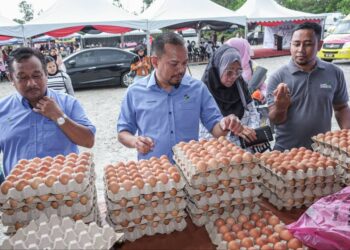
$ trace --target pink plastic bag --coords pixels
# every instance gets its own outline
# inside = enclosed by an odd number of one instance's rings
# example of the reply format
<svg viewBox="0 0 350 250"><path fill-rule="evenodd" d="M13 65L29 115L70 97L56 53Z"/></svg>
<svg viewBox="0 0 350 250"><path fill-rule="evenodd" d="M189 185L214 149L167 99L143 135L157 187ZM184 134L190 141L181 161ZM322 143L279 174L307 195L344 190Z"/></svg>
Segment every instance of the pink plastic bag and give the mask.
<svg viewBox="0 0 350 250"><path fill-rule="evenodd" d="M331 250L335 249L350 250L350 187L346 187L339 192L321 199L315 203L300 217L298 221L286 226L293 233L295 237L302 241L306 245L316 249L325 250Z"/></svg>

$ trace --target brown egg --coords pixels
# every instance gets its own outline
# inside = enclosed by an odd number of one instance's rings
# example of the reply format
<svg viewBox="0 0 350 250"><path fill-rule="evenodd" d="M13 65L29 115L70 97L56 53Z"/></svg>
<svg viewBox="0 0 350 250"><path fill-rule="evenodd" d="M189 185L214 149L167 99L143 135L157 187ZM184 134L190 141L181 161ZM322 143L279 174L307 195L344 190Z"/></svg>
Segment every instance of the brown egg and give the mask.
<svg viewBox="0 0 350 250"><path fill-rule="evenodd" d="M75 204L74 203L72 200L66 200L65 203L66 206L71 207Z"/></svg>
<svg viewBox="0 0 350 250"><path fill-rule="evenodd" d="M282 230L279 234L280 237L283 241L284 240L288 241L292 239L293 237L292 233L287 229Z"/></svg>
<svg viewBox="0 0 350 250"><path fill-rule="evenodd" d="M56 194L54 195L57 200L62 200L64 197L64 195L62 194Z"/></svg>
<svg viewBox="0 0 350 250"><path fill-rule="evenodd" d="M241 240L249 236L248 232L244 231L238 231L236 234L237 238Z"/></svg>
<svg viewBox="0 0 350 250"><path fill-rule="evenodd" d="M40 203L37 203L36 208L41 211L45 209L45 208L44 204Z"/></svg>
<svg viewBox="0 0 350 250"><path fill-rule="evenodd" d="M120 187L118 183L114 181L113 181L109 184L109 188L113 194L115 194L119 192Z"/></svg>
<svg viewBox="0 0 350 250"><path fill-rule="evenodd" d="M221 225L218 230L218 231L220 234L224 234L228 232L229 232L229 230L228 226L224 225Z"/></svg>
<svg viewBox="0 0 350 250"><path fill-rule="evenodd" d="M263 237L259 237L258 239L257 237L255 241L256 245L257 245L261 247L267 244L268 244L268 242L267 238Z"/></svg>
<svg viewBox="0 0 350 250"><path fill-rule="evenodd" d="M255 239L258 239L256 238L260 237L261 233L260 229L256 228L251 228L249 231L249 235Z"/></svg>
<svg viewBox="0 0 350 250"><path fill-rule="evenodd" d="M19 180L16 184L16 190L19 191L23 191L24 188L29 185L29 182L27 180L23 179L21 180Z"/></svg>
<svg viewBox="0 0 350 250"><path fill-rule="evenodd" d="M19 203L15 200L11 199L9 200L10 206L12 209L16 209L18 204Z"/></svg>
<svg viewBox="0 0 350 250"><path fill-rule="evenodd" d="M122 185L126 191L130 191L133 185L133 182L129 180L125 180L122 184Z"/></svg>
<svg viewBox="0 0 350 250"><path fill-rule="evenodd" d="M169 192L170 195L172 196L176 196L177 192L178 191L174 188L172 188Z"/></svg>
<svg viewBox="0 0 350 250"><path fill-rule="evenodd" d="M154 194L146 194L145 193L144 198L146 201L150 201L152 199L153 195Z"/></svg>
<svg viewBox="0 0 350 250"><path fill-rule="evenodd" d="M233 217L229 217L226 219L226 223L231 229L232 225L236 223L236 221Z"/></svg>
<svg viewBox="0 0 350 250"><path fill-rule="evenodd" d="M269 245L263 245L261 248L261 250L273 250L273 248Z"/></svg>
<svg viewBox="0 0 350 250"><path fill-rule="evenodd" d="M236 233L237 233L242 230L242 225L240 224L234 224L233 226L232 224L231 230Z"/></svg>
<svg viewBox="0 0 350 250"><path fill-rule="evenodd" d="M78 197L78 193L73 191L71 191L67 194L72 198L70 199L76 199Z"/></svg>
<svg viewBox="0 0 350 250"><path fill-rule="evenodd" d="M136 178L135 181L135 185L140 189L142 189L144 186L144 181L140 178Z"/></svg>
<svg viewBox="0 0 350 250"><path fill-rule="evenodd" d="M15 229L16 231L23 227L25 225L21 224L23 223L17 222L15 224Z"/></svg>
<svg viewBox="0 0 350 250"><path fill-rule="evenodd" d="M222 238L224 239L222 240L229 242L235 239L235 233L231 232L228 232L224 234Z"/></svg>
<svg viewBox="0 0 350 250"><path fill-rule="evenodd" d="M59 180L62 185L67 185L70 179L71 179L71 175L67 173L63 173L59 176Z"/></svg>
<svg viewBox="0 0 350 250"><path fill-rule="evenodd" d="M248 163L252 162L254 157L252 153L248 152L245 152L242 156L242 162Z"/></svg>
<svg viewBox="0 0 350 250"><path fill-rule="evenodd" d="M243 224L244 223L248 221L249 220L247 216L242 214L238 216L238 222Z"/></svg>
<svg viewBox="0 0 350 250"><path fill-rule="evenodd" d="M46 177L45 180L45 185L49 187L52 187L54 183L57 179L57 177L52 175L50 175Z"/></svg>
<svg viewBox="0 0 350 250"><path fill-rule="evenodd" d="M268 219L268 223L273 226L274 226L280 223L280 220L277 216L273 215Z"/></svg>
<svg viewBox="0 0 350 250"><path fill-rule="evenodd" d="M7 180L2 183L0 188L2 193L6 195L8 193L9 189L13 188L13 183Z"/></svg>
<svg viewBox="0 0 350 250"><path fill-rule="evenodd" d="M269 236L272 235L273 231L270 227L266 226L261 229L261 233L267 235L265 236Z"/></svg>
<svg viewBox="0 0 350 250"><path fill-rule="evenodd" d="M240 244L233 240L229 242L228 245L228 250L240 250Z"/></svg>
<svg viewBox="0 0 350 250"><path fill-rule="evenodd" d="M73 216L73 220L77 221L82 219L84 217L80 214L77 214Z"/></svg>
<svg viewBox="0 0 350 250"><path fill-rule="evenodd" d="M278 242L274 244L274 250L287 250L288 248L287 249L287 244L283 242Z"/></svg>
<svg viewBox="0 0 350 250"><path fill-rule="evenodd" d="M254 244L252 240L253 239L251 239L247 237L245 239L244 237L241 241L241 245L244 247L248 248L253 246Z"/></svg>
<svg viewBox="0 0 350 250"><path fill-rule="evenodd" d="M87 167L83 165L78 165L78 166L74 168L75 173L81 173L79 172L84 173L87 171Z"/></svg>
<svg viewBox="0 0 350 250"><path fill-rule="evenodd" d="M274 231L278 233L279 233L285 228L283 224L278 224L274 226Z"/></svg>
<svg viewBox="0 0 350 250"><path fill-rule="evenodd" d="M42 178L38 177L33 178L30 182L30 186L32 187L32 189L36 190L41 183L43 182Z"/></svg>
<svg viewBox="0 0 350 250"><path fill-rule="evenodd" d="M156 201L152 201L151 204L152 207L155 208L158 206L158 202Z"/></svg>
<svg viewBox="0 0 350 250"><path fill-rule="evenodd" d="M50 198L50 195L48 194L44 194L40 196L39 197L40 200L45 202L46 201Z"/></svg>
<svg viewBox="0 0 350 250"><path fill-rule="evenodd" d="M289 240L287 246L289 247L287 248L295 249L302 248L302 242L299 240L295 238L293 238Z"/></svg>
<svg viewBox="0 0 350 250"><path fill-rule="evenodd" d="M30 197L29 197L25 199L25 203L29 205L33 203L34 199L34 197L32 196Z"/></svg>
<svg viewBox="0 0 350 250"><path fill-rule="evenodd" d="M253 228L254 228L254 226L253 222L249 221L243 223L243 228L247 230L249 230Z"/></svg>
<svg viewBox="0 0 350 250"><path fill-rule="evenodd" d="M80 202L82 205L86 205L87 204L89 200L88 199L85 195L84 195L80 197Z"/></svg>
<svg viewBox="0 0 350 250"><path fill-rule="evenodd" d="M52 201L50 204L52 208L57 209L58 209L59 203L56 201Z"/></svg>
<svg viewBox="0 0 350 250"><path fill-rule="evenodd" d="M155 187L157 183L157 179L153 176L149 177L147 180L147 184L148 182L151 187Z"/></svg>
<svg viewBox="0 0 350 250"><path fill-rule="evenodd" d="M164 173L160 174L159 177L160 181L164 184L167 184L169 179L167 175Z"/></svg>
<svg viewBox="0 0 350 250"><path fill-rule="evenodd" d="M242 156L239 154L235 155L231 158L231 162L232 160L234 164L241 164L243 160Z"/></svg>
<svg viewBox="0 0 350 250"><path fill-rule="evenodd" d="M119 204L121 207L125 207L127 205L128 201L126 198L122 198L119 202Z"/></svg>
<svg viewBox="0 0 350 250"><path fill-rule="evenodd" d="M269 242L274 244L280 241L280 239L278 233L274 233L268 236L268 240Z"/></svg>
<svg viewBox="0 0 350 250"><path fill-rule="evenodd" d="M172 172L171 177L174 181L175 183L179 183L181 178L181 177L179 173L173 173Z"/></svg>
<svg viewBox="0 0 350 250"><path fill-rule="evenodd" d="M219 229L222 225L225 225L225 220L221 218L217 218L219 219L216 219L214 223L217 228L218 231Z"/></svg>
<svg viewBox="0 0 350 250"><path fill-rule="evenodd" d="M208 167L206 163L203 161L199 161L196 165L197 171L200 172L205 172L207 171L207 167Z"/></svg>

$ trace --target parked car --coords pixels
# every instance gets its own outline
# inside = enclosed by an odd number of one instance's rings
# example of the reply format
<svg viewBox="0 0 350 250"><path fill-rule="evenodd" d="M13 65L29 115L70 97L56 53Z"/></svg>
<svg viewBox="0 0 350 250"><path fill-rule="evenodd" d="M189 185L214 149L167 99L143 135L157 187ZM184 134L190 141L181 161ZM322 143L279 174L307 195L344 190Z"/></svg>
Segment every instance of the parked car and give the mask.
<svg viewBox="0 0 350 250"><path fill-rule="evenodd" d="M333 33L328 36L324 39L323 44L321 49L318 53L318 55L322 60L330 62L334 60L345 59L350 59L350 13L346 18L340 21L337 25Z"/></svg>
<svg viewBox="0 0 350 250"><path fill-rule="evenodd" d="M74 90L75 89L97 86L108 86L119 85L126 87L130 85L133 79L128 76L132 59L136 56L136 54L116 48L101 47L97 48L85 49L77 52L67 57L63 60L67 70L67 73L71 78Z"/></svg>

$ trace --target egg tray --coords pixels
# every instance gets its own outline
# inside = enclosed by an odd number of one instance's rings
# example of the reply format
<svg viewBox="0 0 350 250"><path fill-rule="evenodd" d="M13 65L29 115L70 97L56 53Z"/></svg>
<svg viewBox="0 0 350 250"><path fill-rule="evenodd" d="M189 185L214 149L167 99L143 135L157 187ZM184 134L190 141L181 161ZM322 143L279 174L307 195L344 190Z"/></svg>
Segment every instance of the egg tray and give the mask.
<svg viewBox="0 0 350 250"><path fill-rule="evenodd" d="M83 196L88 197L86 198L91 199L93 195L94 191L95 188L94 183L90 183L85 190L81 193L76 193L77 197L73 199L70 195L64 194L62 198L58 199L52 194L48 194L49 196L47 200L42 200L38 197L30 197L26 199L30 199L33 198L33 200L32 201L28 201L24 200L20 201L13 200L11 199L2 204L0 204L0 211L3 211L7 209L16 209L21 208L25 206L32 208L36 206L36 204L41 203L49 203L54 201L59 203L63 201L70 201L77 202Z"/></svg>
<svg viewBox="0 0 350 250"><path fill-rule="evenodd" d="M216 204L223 202L233 202L230 204L240 204L243 202L241 201L250 200L254 200L254 198L258 198L261 194L261 190L259 186L255 186L254 189L246 188L243 192L238 189L234 189L233 193L228 192L226 188L226 190L222 190L223 192L221 195L214 191L215 192L205 192L200 195L197 195L193 196L189 195L188 197L198 208L203 207L207 205L211 205Z"/></svg>
<svg viewBox="0 0 350 250"><path fill-rule="evenodd" d="M117 215L117 217L111 214L109 214L109 218L110 220L113 224L115 229L118 230L123 230L123 229L142 225L147 224L154 222L160 222L165 220L169 220L180 217L186 217L187 215L184 209L177 211L177 213L175 216L171 213L166 213L154 214L147 219L147 216L142 216L138 218L132 220L128 220L126 219L121 221L119 217Z"/></svg>
<svg viewBox="0 0 350 250"><path fill-rule="evenodd" d="M186 210L190 217L193 223L197 226L202 226L208 223L208 222L212 222L219 218L226 218L232 216L238 217L240 214L249 215L252 213L256 213L261 210L260 206L257 203L244 206L233 206L225 207L220 209L216 209L211 211L200 214L192 214L191 210L187 208L186 209Z"/></svg>
<svg viewBox="0 0 350 250"><path fill-rule="evenodd" d="M232 166L224 168L210 172L202 173L199 175L195 175L191 177L187 176L187 174L184 170L180 168L182 173L189 184L194 188L200 187L201 185L205 185L210 186L219 183L220 181L224 181L234 179L245 179L248 177L256 177L260 176L260 167L254 164L254 168L253 166L240 165L236 168L232 167Z"/></svg>
<svg viewBox="0 0 350 250"><path fill-rule="evenodd" d="M350 155L345 151L337 147L332 146L327 144L315 143L314 143L310 146L312 146L313 150L331 158L342 163L349 164L350 162Z"/></svg>
<svg viewBox="0 0 350 250"><path fill-rule="evenodd" d="M118 201L122 199L123 198L125 198L129 200L135 197L139 197L142 195L160 192L168 192L172 190L174 188L178 191L183 190L183 189L185 185L185 182L182 177L178 183L173 180L174 179L169 178L169 181L165 184L160 181L156 183L155 187L152 187L149 183L145 183L143 188L141 189L140 190L137 186L133 185L130 191L125 190L125 188L121 186L119 192L115 194L109 189L105 181L105 188L107 195L108 198L113 201Z"/></svg>
<svg viewBox="0 0 350 250"><path fill-rule="evenodd" d="M95 177L94 175L88 175L86 170L84 180L80 184L76 182L74 178L70 180L65 186L58 179L53 183L52 187L48 187L45 183L40 183L37 189L33 189L30 185L27 186L21 191L16 190L14 187L9 189L6 195L0 192L0 203L5 203L8 199L13 199L17 201L21 201L27 198L32 197L39 196L47 194L67 194L72 191L79 193L83 193L87 188L90 184L94 183Z"/></svg>
<svg viewBox="0 0 350 250"><path fill-rule="evenodd" d="M216 190L223 189L233 188L236 189L240 187L238 186L243 186L245 187L250 185L251 184L257 185L260 184L260 180L256 177L251 177L251 178L250 182L245 179L235 179L223 181L221 181L218 183L214 184L210 186L206 185L201 185L198 187L194 187L188 184L187 182L184 188L189 195L192 196L200 194L203 194L203 192L215 192Z"/></svg>
<svg viewBox="0 0 350 250"><path fill-rule="evenodd" d="M342 189L343 185L340 183L324 183L322 184L318 184L303 186L295 188L289 189L283 189L281 190L277 189L271 185L267 186L263 184L262 190L268 190L276 194L279 198L283 200L294 199L298 199L306 197L315 197L324 196L336 192L333 190L338 190Z"/></svg>
<svg viewBox="0 0 350 250"><path fill-rule="evenodd" d="M127 207L115 207L114 204L110 205L107 201L107 210L111 212L116 211L116 212L120 211L121 213L130 214L131 217L133 213L139 214L150 215L156 213L162 213L169 212L173 210L177 210L182 209L186 206L186 200L182 197L177 197L180 199L174 199L169 202L169 204L158 203L148 204L142 207L142 208L138 205L131 207L125 208Z"/></svg>
<svg viewBox="0 0 350 250"><path fill-rule="evenodd" d="M56 215L53 215L48 219L33 220L24 228L19 229L15 235L10 238L5 239L0 246L0 249L12 250L19 249L66 249L70 250L77 249L110 249L115 243L115 242L123 240L123 234L114 232L113 228L106 225L102 228L95 223L94 222L89 225L86 225L80 220L76 222L68 217L61 218Z"/></svg>
<svg viewBox="0 0 350 250"><path fill-rule="evenodd" d="M184 190L182 189L180 190L176 190L176 194L172 195L171 192L173 191L167 192L152 193L148 194L144 195L144 194L137 197L129 198L122 197L121 199L117 200L110 199L110 197L108 197L107 192L105 192L105 196L108 201L115 204L116 205L120 205L121 202L126 202L126 205L123 207L132 207L139 204L147 204L153 201L162 201L165 199L172 199L175 197L184 197L185 195ZM162 197L158 197L159 193L163 193L159 196L164 196ZM152 195L151 196L151 197L148 196Z"/></svg>
<svg viewBox="0 0 350 250"><path fill-rule="evenodd" d="M228 246L228 241L224 240L223 236L224 235L219 232L217 232L217 228L215 225L215 220L211 220L210 222L205 225L206 230L208 233L209 237L214 245L216 245L218 250L225 250L229 249ZM248 238L252 240L254 244L253 249L261 249L261 247L255 242L253 237L249 236ZM236 219L237 221L238 216L237 215L234 215L230 216L221 216L219 217L225 220L230 217ZM268 238L268 234L261 234L261 236L259 237ZM280 238L279 241L280 242L287 244L287 241ZM269 242L270 249L274 249L274 245L270 243ZM308 248L305 246L303 246L299 249L307 250ZM240 244L241 240L239 239L235 239L236 242ZM270 225L266 227L268 227L274 231L272 232L275 232L272 226ZM280 225L285 225L281 220L279 224ZM262 228L258 227L254 227L257 229L261 231ZM240 249L245 249L247 248L242 247L242 245ZM248 232L248 230L244 229L244 231ZM237 223L241 225L243 224L241 223ZM285 248L286 250L290 248ZM248 214L244 214L247 215L248 217Z"/></svg>
<svg viewBox="0 0 350 250"><path fill-rule="evenodd" d="M90 199L86 205L84 205L79 202L74 204L70 207L66 205L61 205L56 209L47 204L43 203L46 209L40 210L35 208L30 209L28 212L24 212L21 210L15 210L13 215L9 215L5 213L2 214L2 223L5 225L12 225L16 222L24 222L39 218L42 213L48 216L55 214L59 215L60 217L71 216L76 214L80 214L83 216L87 216L91 212L93 205L94 200Z"/></svg>
<svg viewBox="0 0 350 250"><path fill-rule="evenodd" d="M170 220L168 224L166 226L164 223L160 222L154 222L153 226L152 223L148 224L145 224L132 228L123 229L122 231L118 231L123 233L125 239L132 242L144 236L152 236L156 234L169 234L175 231L182 231L186 228L187 224L185 220L185 217L178 217L178 218ZM110 222L108 217L107 216L107 221L113 228L113 225L111 221Z"/></svg>

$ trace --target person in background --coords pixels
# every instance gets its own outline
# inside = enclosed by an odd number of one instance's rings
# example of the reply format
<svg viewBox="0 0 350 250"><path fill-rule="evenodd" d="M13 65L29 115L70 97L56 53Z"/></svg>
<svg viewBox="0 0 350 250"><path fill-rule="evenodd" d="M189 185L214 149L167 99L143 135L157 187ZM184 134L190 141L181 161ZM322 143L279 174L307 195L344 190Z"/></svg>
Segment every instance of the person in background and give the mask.
<svg viewBox="0 0 350 250"><path fill-rule="evenodd" d="M79 102L72 96L60 93L47 88L47 71L44 56L37 50L26 47L22 47L13 51L10 56L9 65L9 78L17 92L0 100L0 153L3 152L3 170L6 177L19 160L24 159L31 159L37 157L55 156L60 154L67 155L72 152L79 153L78 146L90 148L94 145L95 135L96 129L89 120Z"/></svg>
<svg viewBox="0 0 350 250"><path fill-rule="evenodd" d="M66 72L66 69L62 59L62 57L59 52L57 48L53 47L50 49L49 56L50 56L55 59L56 64L57 64L59 69L65 72Z"/></svg>
<svg viewBox="0 0 350 250"><path fill-rule="evenodd" d="M209 62L203 75L202 80L207 86L210 92L213 96L223 116L234 115L239 118L243 127L243 131L235 136L228 135L230 140L239 146L240 144L238 136L248 141L252 141L256 140L256 135L254 129L259 127L259 114L256 109L252 100L246 83L242 77L242 71L240 55L237 50L227 45L224 45L216 50L212 58ZM201 125L199 137L208 139L212 137L208 131L204 126Z"/></svg>
<svg viewBox="0 0 350 250"><path fill-rule="evenodd" d="M130 65L131 70L136 72L136 74L134 78L134 82L135 82L139 79L144 77L150 74L151 66L150 58L146 55L144 46L142 45L138 45L135 49L135 53L137 54L131 63L131 67Z"/></svg>
<svg viewBox="0 0 350 250"><path fill-rule="evenodd" d="M283 66L270 76L268 83L267 98L269 109L269 115L270 119L275 125L276 137L276 141L274 149L282 151L297 147L304 147L311 149L312 142L311 137L331 130L331 125L333 110L340 129L350 129L350 109L348 103L349 100L343 71L333 64L321 60L317 57L317 53L321 46L321 35L322 29L319 24L306 22L295 27L292 32L291 45L290 49L291 55L291 59L287 65Z"/></svg>
<svg viewBox="0 0 350 250"><path fill-rule="evenodd" d="M153 45L152 58L152 63L155 69L149 76L139 80L136 84L131 85L127 90L126 94L122 102L121 109L117 124L118 140L127 147L137 149L139 159L148 159L153 156L158 157L162 155L167 155L170 160L173 156L172 147L181 141L198 140L200 121L212 133L214 137L226 136L228 132L241 133L242 127L237 117L233 115L223 117L214 99L203 82L197 80L186 74L188 59L188 55L184 39L176 33L171 32L162 34L156 38Z"/></svg>
<svg viewBox="0 0 350 250"><path fill-rule="evenodd" d="M66 72L63 71L58 69L58 66L55 60L55 59L50 56L46 56L45 58L48 75L47 87L56 91L74 96L74 91L71 80L69 76Z"/></svg>
<svg viewBox="0 0 350 250"><path fill-rule="evenodd" d="M239 54L240 54L242 67L243 71L242 76L246 83L249 83L252 78L253 74L255 70L258 66L259 65L256 63L251 59L251 55L253 52L249 43L246 39L242 38L232 38L227 41L226 42L225 44L238 50ZM252 98L262 104L266 103L266 96L267 86L265 82L265 77L264 80L258 89L250 91L252 92L251 94Z"/></svg>

